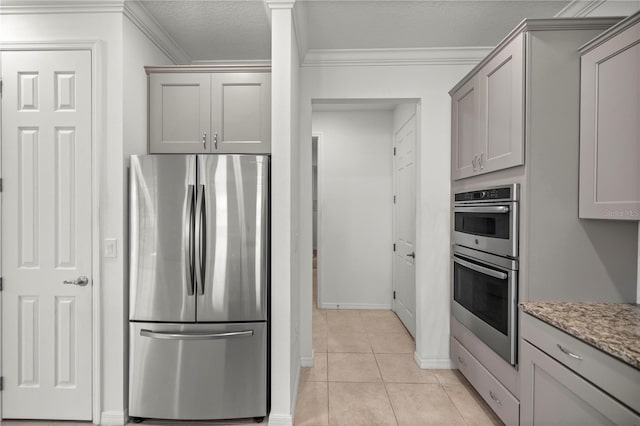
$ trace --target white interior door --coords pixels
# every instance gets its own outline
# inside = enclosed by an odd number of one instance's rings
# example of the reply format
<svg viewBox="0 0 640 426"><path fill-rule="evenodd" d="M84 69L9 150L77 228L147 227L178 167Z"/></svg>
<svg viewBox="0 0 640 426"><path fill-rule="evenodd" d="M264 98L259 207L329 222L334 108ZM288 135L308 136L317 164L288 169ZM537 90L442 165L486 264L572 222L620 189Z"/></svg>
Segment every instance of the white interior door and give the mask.
<svg viewBox="0 0 640 426"><path fill-rule="evenodd" d="M4 51L1 56L3 86L2 107L2 271L4 282L2 297L2 374L5 380L2 394L2 418L11 418L91 420L92 414L92 360L91 329L92 324L91 213L91 51Z"/></svg>
<svg viewBox="0 0 640 426"><path fill-rule="evenodd" d="M394 233L393 237L395 246L393 265L394 310L410 333L415 337L416 322L415 317L415 299L416 295L415 284L415 148L416 134L415 115L406 122L394 136L394 146L395 150L394 163L394 185L395 189L394 216Z"/></svg>

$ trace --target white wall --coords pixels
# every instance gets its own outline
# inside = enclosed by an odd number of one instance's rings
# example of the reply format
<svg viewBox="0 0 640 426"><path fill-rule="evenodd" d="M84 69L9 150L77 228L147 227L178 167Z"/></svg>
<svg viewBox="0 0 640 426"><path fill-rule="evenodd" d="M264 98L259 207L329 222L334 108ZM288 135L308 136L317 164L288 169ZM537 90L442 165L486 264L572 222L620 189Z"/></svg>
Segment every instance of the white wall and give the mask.
<svg viewBox="0 0 640 426"><path fill-rule="evenodd" d="M271 109L272 116L271 225L272 268L271 273L271 408L269 425L291 425L296 387L298 382L300 361L299 350L299 297L298 277L299 273L298 226L299 221L298 192L299 169L296 159L299 154L296 139L299 133L297 105L298 91L298 66L297 48L292 17L293 1L267 0L267 4L271 9L272 35L272 86Z"/></svg>
<svg viewBox="0 0 640 426"><path fill-rule="evenodd" d="M316 99L415 99L420 103L417 124L421 136L417 144L416 254L417 312L416 360L424 368L450 368L449 349L449 323L450 183L450 101L448 90L472 68L472 64L462 64L457 60L454 65L406 65L370 66L344 65L308 67L303 66L300 106L301 116L301 152L306 154L300 156L302 178L309 176L308 180L301 181L301 217L309 217L309 221L301 221L301 236L302 258L311 257L311 201L304 198L306 193L310 194L312 114L311 101ZM311 288L311 268L301 270L301 285L303 289ZM303 333L311 333L310 321L301 325ZM303 353L312 351L308 348L303 347Z"/></svg>
<svg viewBox="0 0 640 426"><path fill-rule="evenodd" d="M123 159L131 153L146 151L146 83L141 83L139 64L148 60L168 62L153 45L144 40L124 17L121 11L110 10L103 13L37 14L17 14L3 15L0 36L1 42L44 42L53 40L80 41L99 41L101 50L98 73L100 103L96 126L99 132L96 141L98 165L101 174L99 185L100 197L99 224L99 242L106 238L116 238L118 246L117 258L103 258L101 252L99 277L94 270L94 280L99 283L101 302L102 339L100 344L102 351L100 412L94 420L106 424L123 424L125 420L126 356L125 332L127 316L125 300L127 285L126 263L126 183Z"/></svg>
<svg viewBox="0 0 640 426"><path fill-rule="evenodd" d="M392 279L391 269L392 259L392 167L393 111L382 111L314 112L312 118L312 132L320 135L318 144L319 166L319 245L318 256L319 300L320 308L361 309L391 309Z"/></svg>

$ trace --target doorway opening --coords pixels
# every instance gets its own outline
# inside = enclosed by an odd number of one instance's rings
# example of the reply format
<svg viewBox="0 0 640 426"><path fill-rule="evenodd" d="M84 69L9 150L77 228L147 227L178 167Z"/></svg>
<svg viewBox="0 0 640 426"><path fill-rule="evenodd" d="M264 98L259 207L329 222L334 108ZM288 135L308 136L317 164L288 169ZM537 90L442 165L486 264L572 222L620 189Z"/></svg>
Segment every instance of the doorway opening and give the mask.
<svg viewBox="0 0 640 426"><path fill-rule="evenodd" d="M312 161L313 291L313 349L315 353L334 352L415 353L415 248L415 175L416 117L417 103L413 100L332 100L312 102Z"/></svg>

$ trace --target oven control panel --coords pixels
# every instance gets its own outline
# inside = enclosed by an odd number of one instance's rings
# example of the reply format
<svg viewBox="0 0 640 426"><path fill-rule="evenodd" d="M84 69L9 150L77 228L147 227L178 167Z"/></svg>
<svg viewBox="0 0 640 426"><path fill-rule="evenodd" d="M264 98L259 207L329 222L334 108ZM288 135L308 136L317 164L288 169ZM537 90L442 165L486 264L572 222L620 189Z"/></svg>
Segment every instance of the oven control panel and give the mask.
<svg viewBox="0 0 640 426"><path fill-rule="evenodd" d="M501 187L489 188L481 190L472 191L455 193L454 200L456 203L463 202L493 201L512 201L517 200L517 184Z"/></svg>

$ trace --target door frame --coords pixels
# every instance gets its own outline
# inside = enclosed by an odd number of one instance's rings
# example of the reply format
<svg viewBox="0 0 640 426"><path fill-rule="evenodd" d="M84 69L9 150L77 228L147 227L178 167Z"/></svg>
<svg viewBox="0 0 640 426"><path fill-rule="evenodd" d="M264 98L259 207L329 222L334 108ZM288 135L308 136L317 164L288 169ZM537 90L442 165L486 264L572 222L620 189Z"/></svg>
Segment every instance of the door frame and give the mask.
<svg viewBox="0 0 640 426"><path fill-rule="evenodd" d="M398 131L393 132L392 150L396 151L396 135L409 121L414 120L414 132L415 136L413 149L414 153L414 174L413 178L414 184L414 190L412 194L414 203L414 208L412 213L414 217L414 228L413 233L415 254L417 251L418 229L417 221L419 215L417 214L418 208L418 181L417 177L418 157L417 149L419 140L418 127L418 111L419 103L413 104L415 109L412 115L399 126ZM392 188L394 199L392 206L392 240L394 244L397 240L397 206L395 202L395 198L398 192L397 187L396 155L392 153ZM392 250L392 292L395 293L397 289L395 260L396 254ZM416 259L414 256L414 276L413 281L414 297L417 302L417 275L416 273L417 265ZM417 315L418 305L417 303L413 313L415 323L414 327L415 336L412 336L416 342L418 333L418 322ZM396 307L396 298L392 298L391 309L397 316Z"/></svg>
<svg viewBox="0 0 640 426"><path fill-rule="evenodd" d="M325 309L323 305L321 278L322 253L323 242L321 236L322 222L323 218L322 211L322 202L321 191L324 187L322 179L324 172L321 167L321 148L323 136L323 132L312 132L312 139L317 137L317 175L316 186L317 208L317 221L316 225L317 241L316 269L317 279L317 301L316 308L321 309ZM311 206L311 216L313 216L313 206ZM313 163L311 163L311 172L313 172ZM313 287L313 278L311 278L311 283ZM313 225L313 217L312 219L312 227Z"/></svg>
<svg viewBox="0 0 640 426"><path fill-rule="evenodd" d="M91 135L92 197L91 229L92 247L91 263L92 267L92 363L92 420L95 425L100 423L102 407L101 400L102 357L101 348L101 325L100 238L100 167L98 149L102 144L97 142L102 139L103 110L102 112L103 88L101 75L102 55L102 43L98 40L68 40L70 41L36 42L31 41L19 42L9 42L0 44L0 52L9 51L89 51L91 55L91 103L92 107L91 116ZM0 333L0 354L2 342ZM2 272L2 266L0 262L0 276ZM0 398L0 410L2 410L2 402ZM2 142L0 132L0 148ZM0 165L0 176L2 171Z"/></svg>

